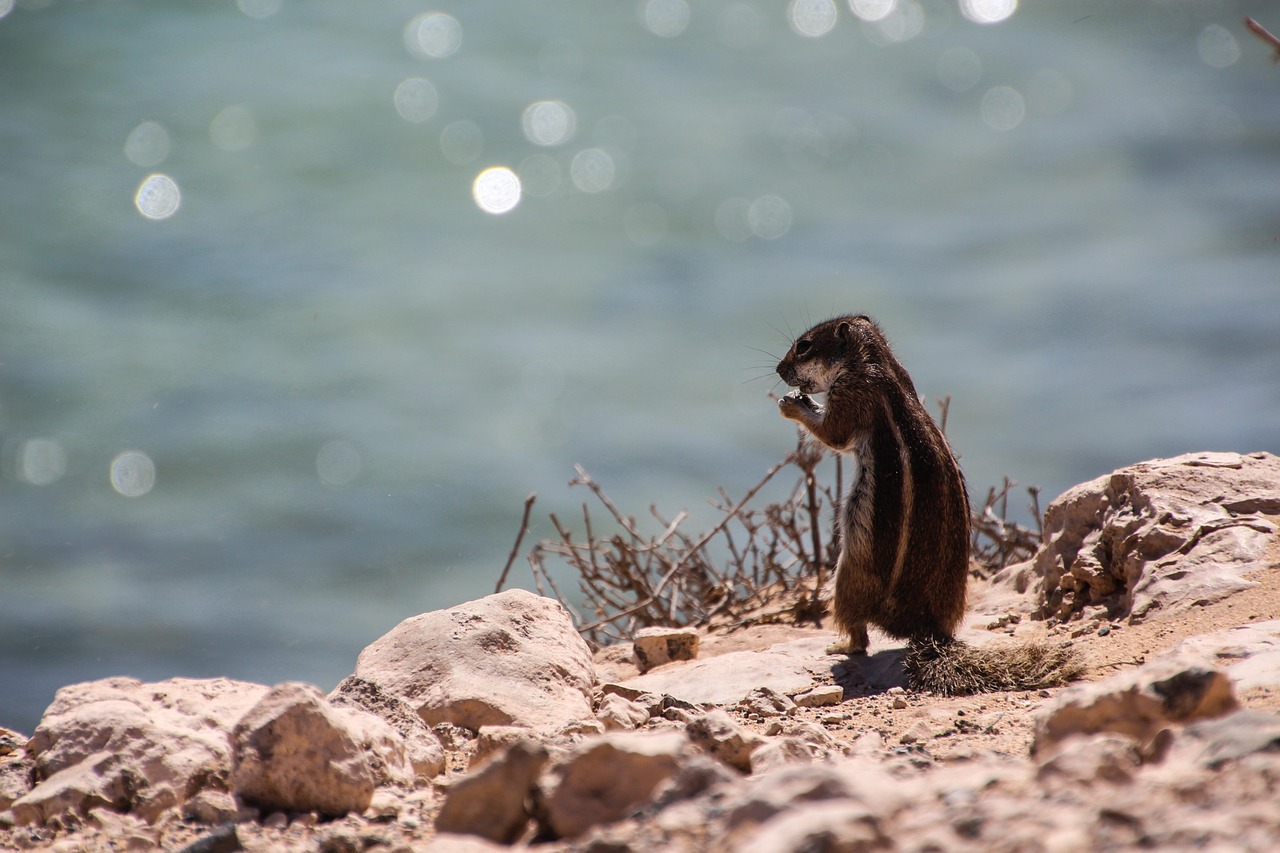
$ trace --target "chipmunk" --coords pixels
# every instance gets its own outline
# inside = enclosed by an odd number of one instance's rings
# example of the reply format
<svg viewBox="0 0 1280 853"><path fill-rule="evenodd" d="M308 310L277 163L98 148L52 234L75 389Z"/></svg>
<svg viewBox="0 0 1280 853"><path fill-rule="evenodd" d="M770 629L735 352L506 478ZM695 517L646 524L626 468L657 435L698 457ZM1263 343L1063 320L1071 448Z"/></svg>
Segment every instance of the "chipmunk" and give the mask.
<svg viewBox="0 0 1280 853"><path fill-rule="evenodd" d="M895 357L881 329L867 316L844 316L818 324L797 338L776 368L781 380L797 389L778 401L781 415L798 423L827 448L857 457L860 470L837 514L840 543L832 610L836 626L845 637L827 650L831 653L858 654L867 652L869 623L908 643L905 666L914 687L946 695L1013 689L1037 689L1075 678L1082 669L1069 649L1039 644L976 648L954 637L965 612L969 568L970 510L964 477L946 439L925 409L906 370ZM825 394L825 404L816 403L812 394Z"/></svg>

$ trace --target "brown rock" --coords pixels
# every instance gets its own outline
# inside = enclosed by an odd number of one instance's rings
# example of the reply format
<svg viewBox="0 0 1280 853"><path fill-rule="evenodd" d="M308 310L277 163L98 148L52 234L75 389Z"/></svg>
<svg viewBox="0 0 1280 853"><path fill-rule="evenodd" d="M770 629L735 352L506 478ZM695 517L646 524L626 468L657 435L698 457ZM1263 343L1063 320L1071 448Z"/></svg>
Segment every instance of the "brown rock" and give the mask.
<svg viewBox="0 0 1280 853"><path fill-rule="evenodd" d="M1135 671L1121 674L1101 682L1083 684L1066 689L1050 702L1037 717L1032 752L1038 754L1050 751L1067 738L1081 734L1114 733L1134 738L1143 748L1151 746L1157 733L1171 724L1183 724L1224 715L1238 706L1229 678L1223 673L1197 662L1167 658L1147 665Z"/></svg>
<svg viewBox="0 0 1280 853"><path fill-rule="evenodd" d="M592 716L591 695L594 673L590 651L561 604L515 588L446 610L432 612L409 618L360 653L355 675L404 700L430 725L448 722L474 730L487 725L522 725L541 730L553 730Z"/></svg>
<svg viewBox="0 0 1280 853"><path fill-rule="evenodd" d="M614 732L582 742L555 768L548 787L543 796L543 816L546 828L554 837L574 838L595 826L620 820L650 802L663 784L672 778L686 759L689 751L689 741L682 732L651 733L631 732Z"/></svg>
<svg viewBox="0 0 1280 853"><path fill-rule="evenodd" d="M547 749L536 741L525 739L516 742L482 767L453 781L447 791L436 824L438 831L478 836L502 844L514 843L525 831L531 817L529 806L531 790L548 757Z"/></svg>
<svg viewBox="0 0 1280 853"><path fill-rule="evenodd" d="M838 705L844 700L844 689L837 685L824 685L815 687L793 697L795 704L801 707L820 707Z"/></svg>
<svg viewBox="0 0 1280 853"><path fill-rule="evenodd" d="M366 809L378 784L412 784L414 777L400 735L380 719L365 711L332 708L315 686L288 681L272 688L238 723L231 734L234 747L233 788L242 801L266 810L313 812L333 816Z"/></svg>
<svg viewBox="0 0 1280 853"><path fill-rule="evenodd" d="M660 665L673 661L692 660L697 657L700 640L700 636L696 630L688 628L646 627L636 632L633 642L633 650L639 670L643 673Z"/></svg>

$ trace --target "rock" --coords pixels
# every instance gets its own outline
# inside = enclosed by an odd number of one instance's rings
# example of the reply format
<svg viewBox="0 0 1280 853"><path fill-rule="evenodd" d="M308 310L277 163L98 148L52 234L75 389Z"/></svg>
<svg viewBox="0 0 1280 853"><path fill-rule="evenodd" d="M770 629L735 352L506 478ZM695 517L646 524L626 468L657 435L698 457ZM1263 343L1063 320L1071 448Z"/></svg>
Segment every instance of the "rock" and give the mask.
<svg viewBox="0 0 1280 853"><path fill-rule="evenodd" d="M1280 688L1280 619L1256 622L1186 639L1169 651L1168 657L1198 656L1211 661L1229 676L1238 692L1262 688Z"/></svg>
<svg viewBox="0 0 1280 853"><path fill-rule="evenodd" d="M1127 614L1136 622L1155 609L1170 613L1201 603L1213 602L1254 584L1242 575L1264 567L1263 552L1277 525L1265 515L1280 513L1280 459L1270 454L1197 453L1136 464L1071 489L1052 502L1045 513L1044 543L1031 562L1006 569L999 578L1022 590L1039 577L1037 594L1043 597L1042 616L1065 620L1089 607L1103 607L1113 616Z"/></svg>
<svg viewBox="0 0 1280 853"><path fill-rule="evenodd" d="M760 825L805 803L829 801L846 801L862 806L870 813L879 815L892 814L903 808L907 802L902 786L881 768L880 764L870 759L845 758L829 763L800 765L790 764L750 777L726 793L718 810L724 815L726 829L735 837L748 836Z"/></svg>
<svg viewBox="0 0 1280 853"><path fill-rule="evenodd" d="M1101 733L1117 733L1134 739L1144 748L1151 746L1157 733L1171 724L1183 724L1224 715L1238 706L1229 678L1223 673L1197 662L1166 658L1149 664L1135 671L1120 674L1104 681L1073 686L1063 691L1046 705L1036 720L1032 752L1037 755L1051 750L1071 736Z"/></svg>
<svg viewBox="0 0 1280 853"><path fill-rule="evenodd" d="M405 701L431 726L447 722L475 730L487 725L522 725L541 730L553 730L592 716L591 695L594 673L590 650L560 603L515 588L452 608L411 617L362 651L354 675Z"/></svg>
<svg viewBox="0 0 1280 853"><path fill-rule="evenodd" d="M41 782L27 795L40 807L23 813L42 822L56 815L59 809L84 813L89 808L107 803L151 821L206 788L227 791L232 761L226 732L268 690L265 686L223 679L178 679L146 684L134 679L114 678L62 687L45 713L27 747Z"/></svg>
<svg viewBox="0 0 1280 853"><path fill-rule="evenodd" d="M750 691L738 704L749 714L754 714L764 718L788 715L794 712L797 705L791 698L766 687L759 687Z"/></svg>
<svg viewBox="0 0 1280 853"><path fill-rule="evenodd" d="M484 726L478 732L475 739L475 748L469 762L470 769L478 768L494 756L500 754L519 741L533 739L534 732L530 728L519 726Z"/></svg>
<svg viewBox="0 0 1280 853"><path fill-rule="evenodd" d="M368 711L386 722L403 737L407 756L417 777L433 778L444 770L446 760L444 748L435 734L408 704L369 681L350 675L336 686L327 698L334 707L351 707Z"/></svg>
<svg viewBox="0 0 1280 853"><path fill-rule="evenodd" d="M841 704L844 697L844 689L837 685L825 685L812 688L793 697L796 705L803 707L821 707Z"/></svg>
<svg viewBox="0 0 1280 853"><path fill-rule="evenodd" d="M633 642L633 649L639 670L643 673L663 664L673 661L684 661L696 659L701 636L695 629L686 628L648 627L636 632Z"/></svg>
<svg viewBox="0 0 1280 853"><path fill-rule="evenodd" d="M716 709L694 719L687 725L687 735L693 744L725 764L743 773L750 773L752 769L752 753L764 743L764 739L741 728L722 710Z"/></svg>
<svg viewBox="0 0 1280 853"><path fill-rule="evenodd" d="M864 806L856 802L832 801L804 804L777 815L749 836L738 839L731 849L736 853L849 853L867 853L878 850L892 850L895 846L883 830L877 817Z"/></svg>
<svg viewBox="0 0 1280 853"><path fill-rule="evenodd" d="M608 731L631 730L643 725L651 718L647 708L638 702L627 699L615 693L604 694L595 715Z"/></svg>
<svg viewBox="0 0 1280 853"><path fill-rule="evenodd" d="M504 844L513 843L523 835L531 817L529 806L530 794L536 779L548 757L547 749L535 741L522 738L481 768L455 780L448 788L436 825L439 832L473 835Z"/></svg>
<svg viewBox="0 0 1280 853"><path fill-rule="evenodd" d="M621 682L620 686L641 692L664 694L695 704L734 705L754 689L764 687L776 693L795 694L813 687L820 678L830 680L832 663L843 659L825 654L826 639L818 637L777 644L765 650L734 652L668 667Z"/></svg>
<svg viewBox="0 0 1280 853"><path fill-rule="evenodd" d="M688 739L683 733L614 732L581 742L555 768L542 798L542 808L545 830L556 838L575 838L595 826L620 820L650 802L664 783L673 778L686 759L690 748Z"/></svg>
<svg viewBox="0 0 1280 853"><path fill-rule="evenodd" d="M120 755L103 751L88 756L45 779L33 789L13 802L10 807L16 824L21 826L44 823L68 811L83 816L93 809L104 807L121 811L127 810L131 804L129 785L130 776L123 767L125 763Z"/></svg>
<svg viewBox="0 0 1280 853"><path fill-rule="evenodd" d="M363 710L331 707L315 686L288 681L272 688L236 725L231 735L234 748L233 788L241 800L267 811L315 812L329 816L340 816L352 811L363 811L368 805L378 784L412 785L414 774L405 752L403 738L384 721Z"/></svg>
<svg viewBox="0 0 1280 853"><path fill-rule="evenodd" d="M428 840L421 850L425 853L497 853L505 850L510 849L472 836L442 833Z"/></svg>
<svg viewBox="0 0 1280 853"><path fill-rule="evenodd" d="M1184 730L1184 736L1203 745L1197 761L1205 766L1216 770L1224 764L1258 752L1272 752L1280 750L1280 715L1257 711L1242 710L1218 719L1195 723Z"/></svg>
<svg viewBox="0 0 1280 853"><path fill-rule="evenodd" d="M27 793L34 785L35 762L27 756L26 749L27 739L18 733L4 728L0 728L0 812L7 810L13 802Z"/></svg>

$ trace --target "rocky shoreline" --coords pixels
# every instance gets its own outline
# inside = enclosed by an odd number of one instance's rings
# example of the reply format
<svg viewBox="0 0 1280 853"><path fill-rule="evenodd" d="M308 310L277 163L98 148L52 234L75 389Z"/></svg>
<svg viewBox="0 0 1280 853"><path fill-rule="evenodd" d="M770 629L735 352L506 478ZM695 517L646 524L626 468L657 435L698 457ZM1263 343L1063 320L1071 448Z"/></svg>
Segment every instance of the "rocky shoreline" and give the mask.
<svg viewBox="0 0 1280 853"><path fill-rule="evenodd" d="M1274 849L1280 823L1273 792L1280 783L1280 458L1267 454L1201 453L1134 465L1068 491L1047 510L1044 543L1034 558L975 584L965 640L975 644L1049 638L1074 644L1089 665L1082 682L1055 690L942 697L912 692L904 679L900 644L877 636L865 658L827 657L828 631L766 623L731 632L651 628L627 644L592 652L558 603L518 589L406 620L362 651L353 673L327 695L307 683L260 685L221 679L106 679L62 688L29 738L0 728L0 849L248 851L484 851L516 846L548 851L778 851L948 850L1007 851Z"/></svg>

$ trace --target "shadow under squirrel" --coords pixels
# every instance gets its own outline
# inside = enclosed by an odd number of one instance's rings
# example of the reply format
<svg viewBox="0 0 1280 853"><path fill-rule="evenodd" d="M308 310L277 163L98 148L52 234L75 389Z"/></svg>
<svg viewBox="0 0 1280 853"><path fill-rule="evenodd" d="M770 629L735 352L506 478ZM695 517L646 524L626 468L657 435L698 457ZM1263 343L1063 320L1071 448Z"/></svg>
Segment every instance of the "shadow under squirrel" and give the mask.
<svg viewBox="0 0 1280 853"><path fill-rule="evenodd" d="M833 653L858 654L867 652L869 623L908 643L904 666L914 687L945 695L1052 687L1078 676L1083 668L1070 648L1042 643L973 647L953 636L965 613L969 566L970 510L964 479L947 441L925 409L904 366L896 359L879 327L867 316L844 316L818 324L797 338L776 368L784 383L797 389L778 401L782 416L797 422L827 448L857 457L860 470L837 514L840 538L832 611L843 638L828 650ZM826 394L825 404L817 404L811 394Z"/></svg>

